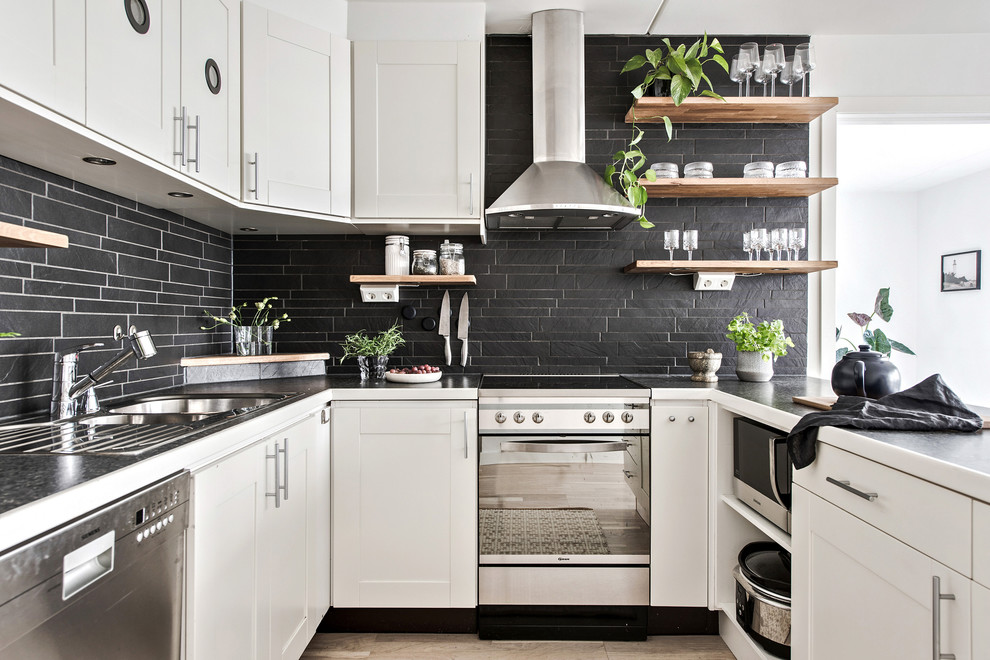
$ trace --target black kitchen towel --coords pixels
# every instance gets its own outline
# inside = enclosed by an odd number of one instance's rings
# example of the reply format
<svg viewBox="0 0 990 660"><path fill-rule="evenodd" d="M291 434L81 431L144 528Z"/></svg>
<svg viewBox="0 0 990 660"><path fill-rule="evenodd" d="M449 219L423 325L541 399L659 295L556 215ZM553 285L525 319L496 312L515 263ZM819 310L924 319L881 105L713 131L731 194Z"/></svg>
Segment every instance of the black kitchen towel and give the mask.
<svg viewBox="0 0 990 660"><path fill-rule="evenodd" d="M982 417L968 409L955 393L948 387L939 374L935 374L910 388L875 400L856 396L839 396L831 410L809 413L802 418L787 437L788 452L795 469L801 469L813 463L816 457L816 443L819 426L835 426L882 430L949 431L977 432L984 426Z"/></svg>

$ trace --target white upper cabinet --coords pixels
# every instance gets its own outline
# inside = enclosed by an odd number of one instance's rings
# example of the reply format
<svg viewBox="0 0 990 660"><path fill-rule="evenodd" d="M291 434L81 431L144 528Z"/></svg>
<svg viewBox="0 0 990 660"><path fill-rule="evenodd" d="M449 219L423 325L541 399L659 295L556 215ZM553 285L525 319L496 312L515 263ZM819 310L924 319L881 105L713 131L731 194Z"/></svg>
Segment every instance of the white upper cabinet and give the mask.
<svg viewBox="0 0 990 660"><path fill-rule="evenodd" d="M343 216L350 216L350 48L347 40L249 3L244 3L242 11L243 125L244 130L242 200L273 206Z"/></svg>
<svg viewBox="0 0 990 660"><path fill-rule="evenodd" d="M77 0L52 0L46 1L0 0L0 59L3 63L0 84L36 102L79 122L85 121L85 5Z"/></svg>
<svg viewBox="0 0 990 660"><path fill-rule="evenodd" d="M176 0L131 0L124 2L109 0L91 0L86 3L86 124L89 128L160 162L171 163L176 125L173 113L180 94L179 49L180 3Z"/></svg>
<svg viewBox="0 0 990 660"><path fill-rule="evenodd" d="M354 218L456 219L481 218L482 155L481 44L475 41L436 42L363 41L354 43L354 145L355 181Z"/></svg>

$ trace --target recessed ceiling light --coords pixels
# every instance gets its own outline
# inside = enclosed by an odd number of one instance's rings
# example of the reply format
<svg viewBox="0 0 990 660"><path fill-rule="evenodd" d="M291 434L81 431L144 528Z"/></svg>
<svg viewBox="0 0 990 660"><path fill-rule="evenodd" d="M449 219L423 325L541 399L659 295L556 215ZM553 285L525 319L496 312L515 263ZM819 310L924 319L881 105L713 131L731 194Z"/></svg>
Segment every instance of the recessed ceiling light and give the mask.
<svg viewBox="0 0 990 660"><path fill-rule="evenodd" d="M90 164L105 166L109 166L116 165L116 161L111 159L93 156L89 156L87 157L83 157L82 160Z"/></svg>
<svg viewBox="0 0 990 660"><path fill-rule="evenodd" d="M253 227L242 227L238 229L243 232L255 232L259 231L257 228Z"/></svg>
<svg viewBox="0 0 990 660"><path fill-rule="evenodd" d="M174 191L172 192L168 192L167 194L172 197L177 198L189 198L193 197L193 193Z"/></svg>

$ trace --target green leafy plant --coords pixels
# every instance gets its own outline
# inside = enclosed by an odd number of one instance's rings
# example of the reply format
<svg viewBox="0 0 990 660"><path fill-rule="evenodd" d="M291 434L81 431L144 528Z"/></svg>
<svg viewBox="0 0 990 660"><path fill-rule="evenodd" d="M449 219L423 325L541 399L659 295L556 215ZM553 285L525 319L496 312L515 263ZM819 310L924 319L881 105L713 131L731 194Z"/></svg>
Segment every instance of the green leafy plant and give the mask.
<svg viewBox="0 0 990 660"><path fill-rule="evenodd" d="M345 336L344 340L340 345L345 350L341 361L351 357L358 357L387 356L406 343L399 324L397 320L391 327L374 335L369 335L363 329L353 334Z"/></svg>
<svg viewBox="0 0 990 660"><path fill-rule="evenodd" d="M728 325L729 333L725 336L734 342L738 351L751 352L760 352L764 361L769 361L772 354L775 358L787 355L787 347L794 347L793 341L784 334L783 321L779 319L771 321L763 321L756 326L745 312L732 319Z"/></svg>
<svg viewBox="0 0 990 660"><path fill-rule="evenodd" d="M878 315L881 320L889 323L894 311L889 301L890 288L880 288L876 297L873 313L868 314L856 312L848 313L848 317L858 326L862 329L862 335L863 343L869 346L871 350L879 352L888 358L893 350L911 355L916 355L913 351L905 345L890 338L879 328L871 330L870 325ZM840 360L847 352L858 350L858 345L846 338L841 337L841 325L836 330L836 341L843 340L850 344L852 348L842 347L836 350L836 361Z"/></svg>
<svg viewBox="0 0 990 660"><path fill-rule="evenodd" d="M633 125L633 137L626 149L616 152L613 163L606 167L604 178L609 185L614 185L618 184L627 200L640 211L638 221L643 228L652 229L655 225L645 218L644 208L648 198L648 192L640 181L639 171L645 166L646 158L637 145L644 135L643 131ZM652 182L657 180L655 171L647 168L643 175L647 180ZM668 119L664 117L668 124L668 142L672 134Z"/></svg>
<svg viewBox="0 0 990 660"><path fill-rule="evenodd" d="M20 336L20 333L14 332L4 332L0 333L0 338L7 338L16 337Z"/></svg>
<svg viewBox="0 0 990 660"><path fill-rule="evenodd" d="M204 314L214 324L210 326L201 326L201 330L212 330L224 325L235 326L264 326L271 325L274 329L278 329L280 324L292 321L286 312L269 320L273 312L273 306L270 301L279 300L274 295L252 304L245 302L233 307L225 317L214 316L204 309ZM253 309L253 316L249 316Z"/></svg>

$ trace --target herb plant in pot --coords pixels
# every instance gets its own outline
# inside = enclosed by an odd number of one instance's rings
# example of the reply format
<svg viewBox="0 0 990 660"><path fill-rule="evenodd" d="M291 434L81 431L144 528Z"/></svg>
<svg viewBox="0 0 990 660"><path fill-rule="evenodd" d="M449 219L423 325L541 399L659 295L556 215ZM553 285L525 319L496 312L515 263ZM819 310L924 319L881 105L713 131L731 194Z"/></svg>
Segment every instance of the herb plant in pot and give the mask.
<svg viewBox="0 0 990 660"><path fill-rule="evenodd" d="M374 335L369 335L363 329L353 334L345 336L344 342L340 344L344 351L342 362L349 357L355 357L358 363L361 380L381 380L385 378L389 356L399 347L405 344L400 324L396 321L391 327Z"/></svg>
<svg viewBox="0 0 990 660"><path fill-rule="evenodd" d="M736 368L736 374L740 380L755 382L767 382L773 377L773 363L777 358L787 354L787 347L794 347L792 340L784 334L783 321L779 319L771 321L762 321L757 325L750 321L748 314L744 312L733 319L728 325L729 332L726 337L735 342L738 353Z"/></svg>

